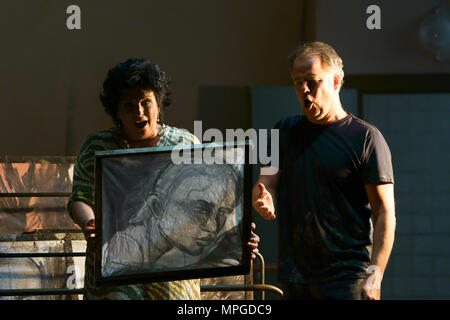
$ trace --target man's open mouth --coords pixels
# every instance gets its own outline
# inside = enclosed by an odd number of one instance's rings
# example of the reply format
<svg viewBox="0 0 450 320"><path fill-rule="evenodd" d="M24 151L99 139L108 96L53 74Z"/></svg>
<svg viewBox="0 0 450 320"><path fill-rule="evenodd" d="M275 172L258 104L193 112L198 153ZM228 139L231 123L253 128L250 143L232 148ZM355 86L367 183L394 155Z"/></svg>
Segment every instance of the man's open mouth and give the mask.
<svg viewBox="0 0 450 320"><path fill-rule="evenodd" d="M310 110L312 106L313 103L310 101L306 99L304 101L304 107L306 110Z"/></svg>

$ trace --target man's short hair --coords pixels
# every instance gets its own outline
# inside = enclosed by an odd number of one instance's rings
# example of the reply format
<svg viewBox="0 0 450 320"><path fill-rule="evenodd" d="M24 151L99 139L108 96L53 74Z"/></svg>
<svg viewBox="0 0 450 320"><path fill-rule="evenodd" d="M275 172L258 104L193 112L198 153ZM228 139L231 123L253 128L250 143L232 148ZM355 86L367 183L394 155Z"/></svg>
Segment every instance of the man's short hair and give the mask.
<svg viewBox="0 0 450 320"><path fill-rule="evenodd" d="M292 51L288 58L289 60L289 72L292 73L294 61L299 57L306 59L315 56L320 58L323 66L327 70L336 72L340 75L341 79L341 87L343 84L344 80L343 62L341 58L337 53L334 48L324 42L314 41L312 42L306 42L302 43Z"/></svg>

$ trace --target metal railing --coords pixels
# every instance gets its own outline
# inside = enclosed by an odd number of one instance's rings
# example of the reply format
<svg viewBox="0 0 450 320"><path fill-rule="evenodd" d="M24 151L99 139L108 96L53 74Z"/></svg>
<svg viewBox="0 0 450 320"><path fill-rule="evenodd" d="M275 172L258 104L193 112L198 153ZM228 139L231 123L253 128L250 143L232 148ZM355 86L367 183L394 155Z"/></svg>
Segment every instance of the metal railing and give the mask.
<svg viewBox="0 0 450 320"><path fill-rule="evenodd" d="M84 288L73 289L65 288L37 288L35 289L0 289L0 296L30 296L53 295L77 295L86 293ZM73 256L82 257L86 256L85 252L53 252L49 253L0 253L0 258L23 258L44 257L46 258L51 257L69 257Z"/></svg>
<svg viewBox="0 0 450 320"><path fill-rule="evenodd" d="M265 265L263 257L260 253L255 254L259 260L259 265L260 283L256 284L230 285L204 285L200 286L201 292L242 291L261 292L261 299L265 300L264 292L269 291L273 292L283 299L283 291L276 286L265 284ZM4 289L0 290L0 296L29 296L52 295L77 295L86 293L84 288L75 289L61 288L42 288L40 289ZM66 252L62 253L0 253L0 258L18 258L41 257L56 257L85 256L85 252ZM252 269L254 269L254 265L252 261Z"/></svg>
<svg viewBox="0 0 450 320"><path fill-rule="evenodd" d="M257 253L256 256L259 260L260 270L259 269L260 277L260 284L229 285L204 285L200 287L202 292L215 291L257 291L261 292L261 300L265 300L264 292L269 291L276 293L282 300L283 296L283 291L279 288L273 285L265 284L265 264L263 256L259 253ZM253 261L251 266L254 266Z"/></svg>
<svg viewBox="0 0 450 320"><path fill-rule="evenodd" d="M65 288L37 288L35 289L0 289L0 296L30 296L53 295L77 295L86 293L84 288L73 289ZM47 258L52 257L84 257L86 252L60 252L38 253L13 253L0 253L0 258L32 258L43 257ZM72 194L69 192L14 192L8 193L0 192L0 198L11 197L68 197Z"/></svg>
<svg viewBox="0 0 450 320"><path fill-rule="evenodd" d="M71 193L65 192L30 192L10 193L2 193L4 192L0 193L0 197L68 197L72 194Z"/></svg>
<svg viewBox="0 0 450 320"><path fill-rule="evenodd" d="M276 286L265 284L265 264L263 256L258 252L256 255L259 261L259 265L260 283L256 284L230 285L204 285L200 286L200 291L204 292L239 291L244 291L261 292L261 299L264 300L266 291L270 291L275 293L281 298L283 298L283 291ZM38 289L0 289L0 296L28 296L61 295L76 295L85 294L86 290L83 288L74 289L64 288L40 288ZM0 253L0 258L9 258L58 257L84 257L86 252L52 252L50 253ZM30 192L28 193L23 192L19 193L0 193L0 197L68 197L72 193L62 192ZM252 271L254 268L254 264L252 260Z"/></svg>

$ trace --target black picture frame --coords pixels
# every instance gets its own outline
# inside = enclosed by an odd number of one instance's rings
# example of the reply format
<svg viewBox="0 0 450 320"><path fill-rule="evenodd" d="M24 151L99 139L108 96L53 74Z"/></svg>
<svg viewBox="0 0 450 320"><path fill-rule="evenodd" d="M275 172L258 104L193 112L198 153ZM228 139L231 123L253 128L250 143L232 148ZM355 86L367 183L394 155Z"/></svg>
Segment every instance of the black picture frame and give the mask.
<svg viewBox="0 0 450 320"><path fill-rule="evenodd" d="M249 162L249 154L252 146L250 141L236 142L198 144L189 146L160 147L103 151L95 153L95 198L96 234L101 244L94 249L95 286L111 286L141 283L226 276L250 273L251 253L247 244L251 236L251 225L252 219L251 200L252 166ZM201 227L205 223L191 223L190 228L180 223L180 228L173 227L172 233L182 233L174 230L185 230L186 239L191 239L195 235L206 231L209 236L192 240L191 248L188 241L171 241L164 230L170 229L181 216L193 219L188 213L172 215L174 211L166 208L174 201L182 206L196 194L200 197L211 194L211 189L219 199L230 199L230 193L234 196L235 202L221 201L229 206L235 204L234 211L215 208L197 212L207 212L209 218L215 211L214 219L211 225L212 233ZM217 176L228 176L228 172L234 172L230 188L204 188L202 193L193 190L200 184L189 182L192 190L183 185L183 193L173 186L183 184L182 175L201 182L204 174L209 175L211 170L218 172ZM233 155L234 160L223 157L223 163L205 163L200 155L216 155L218 160L222 154ZM167 246L167 242L178 244L170 248L172 257L167 259L168 253L164 253L162 257L152 261L152 252L163 252ZM174 153L191 159L190 163L175 164L171 157ZM165 201L166 205L157 207L152 201L156 197L159 203ZM219 225L230 225L230 220L233 227L220 229ZM162 196L154 192L165 189ZM144 250L133 250L139 244ZM185 200L181 200L184 196L184 191L188 196ZM173 200L176 194L181 199ZM203 250L198 257L196 251ZM154 237L154 233L164 236ZM205 256L206 249L210 254ZM140 241L143 236L146 241ZM154 238L159 240L146 240Z"/></svg>

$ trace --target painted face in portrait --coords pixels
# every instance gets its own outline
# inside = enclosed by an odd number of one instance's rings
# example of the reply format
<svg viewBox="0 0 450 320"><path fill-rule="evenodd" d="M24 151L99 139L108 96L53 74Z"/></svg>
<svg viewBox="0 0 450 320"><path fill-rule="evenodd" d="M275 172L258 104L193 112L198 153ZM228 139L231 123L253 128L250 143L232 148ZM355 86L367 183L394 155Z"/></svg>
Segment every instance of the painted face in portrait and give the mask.
<svg viewBox="0 0 450 320"><path fill-rule="evenodd" d="M182 180L176 187L171 190L167 200L163 218L159 221L159 228L164 237L174 246L191 255L199 255L206 251L213 245L215 240L224 230L225 223L232 213L235 213L236 199L236 195L235 191L236 185L235 177L230 171L216 170L211 170L208 172L203 168L198 167L205 172L199 172L194 176L189 176Z"/></svg>

